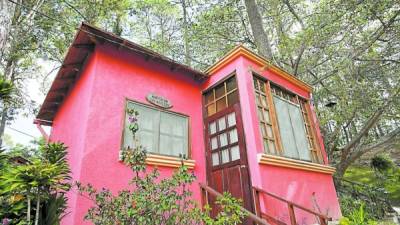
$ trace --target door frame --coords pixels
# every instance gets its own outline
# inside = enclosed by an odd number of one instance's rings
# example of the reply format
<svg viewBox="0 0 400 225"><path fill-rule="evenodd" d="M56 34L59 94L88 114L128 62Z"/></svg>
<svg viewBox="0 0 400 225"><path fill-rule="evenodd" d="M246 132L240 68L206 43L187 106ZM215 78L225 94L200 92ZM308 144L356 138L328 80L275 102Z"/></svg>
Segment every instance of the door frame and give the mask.
<svg viewBox="0 0 400 225"><path fill-rule="evenodd" d="M244 196L243 203L244 208L254 213L254 203L252 191L252 184L248 160L247 152L246 139L244 133L244 129L242 113L240 101L240 91L237 78L236 71L233 72L221 79L217 82L201 92L202 96L203 127L204 143L205 151L204 155L206 164L206 179L207 185L211 186L211 174L214 169L212 165L211 158L210 143L208 131L208 124L205 123L211 119L209 118L217 118L225 114L229 114L229 112L236 112L238 139L239 139L238 143L240 147L240 160L239 164L240 168L240 174L243 175L242 191ZM236 75L236 80L238 96L238 102L231 106L219 112L217 112L209 117L207 116L207 112L205 106L205 93L211 90L223 82ZM233 167L238 162L234 161L222 165L228 167ZM248 220L244 219L243 223L247 224L251 224Z"/></svg>

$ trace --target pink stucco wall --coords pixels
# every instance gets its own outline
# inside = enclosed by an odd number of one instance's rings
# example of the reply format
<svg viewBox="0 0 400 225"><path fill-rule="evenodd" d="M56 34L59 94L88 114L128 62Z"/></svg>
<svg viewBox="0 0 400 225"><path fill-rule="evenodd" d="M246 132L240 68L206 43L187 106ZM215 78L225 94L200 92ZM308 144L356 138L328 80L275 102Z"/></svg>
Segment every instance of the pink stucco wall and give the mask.
<svg viewBox="0 0 400 225"><path fill-rule="evenodd" d="M53 125L51 136L51 140L57 140L65 142L70 148L69 153L69 158L73 172L73 179L92 184L97 188L106 187L115 192L126 187L132 175L130 170L118 160L118 153L121 146L121 139L123 127L124 110L126 99L130 99L147 104L145 98L147 94L154 93L165 97L171 101L173 105L172 111L184 114L189 116L190 130L190 146L191 158L197 161L194 170L198 182L205 182L205 167L203 135L201 93L200 85L193 80L190 76L181 74L176 71L172 72L169 68L151 61L145 61L143 57L131 54L126 51L116 49L111 46L104 44L96 48L80 80L75 86L59 111ZM62 224L89 224L82 219L91 203L73 191L69 193L71 212L64 220ZM172 168L158 167L162 177L172 173ZM191 189L194 193L194 198L200 199L200 191L196 182Z"/></svg>

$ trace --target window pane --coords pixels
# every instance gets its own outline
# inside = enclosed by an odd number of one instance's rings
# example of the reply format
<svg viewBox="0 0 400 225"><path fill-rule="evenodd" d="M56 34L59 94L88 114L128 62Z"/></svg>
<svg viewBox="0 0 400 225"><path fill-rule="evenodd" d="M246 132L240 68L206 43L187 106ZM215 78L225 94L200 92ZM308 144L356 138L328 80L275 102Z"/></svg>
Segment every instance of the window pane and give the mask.
<svg viewBox="0 0 400 225"><path fill-rule="evenodd" d="M219 157L218 152L214 153L212 155L212 165L214 166L219 165Z"/></svg>
<svg viewBox="0 0 400 225"><path fill-rule="evenodd" d="M236 128L232 130L229 132L230 142L230 144L234 143L238 141L238 137L237 130Z"/></svg>
<svg viewBox="0 0 400 225"><path fill-rule="evenodd" d="M266 98L267 97L263 96L261 98L261 105L266 108L268 108L266 100Z"/></svg>
<svg viewBox="0 0 400 225"><path fill-rule="evenodd" d="M270 116L268 111L264 111L264 116L265 120L267 123L271 123Z"/></svg>
<svg viewBox="0 0 400 225"><path fill-rule="evenodd" d="M227 133L223 133L219 135L220 145L220 147L223 147L227 145L228 143Z"/></svg>
<svg viewBox="0 0 400 225"><path fill-rule="evenodd" d="M136 104L131 103L128 105L132 105L135 110L139 113L138 118L138 127L139 125L138 136L139 142L148 152L159 153L158 144L158 139L159 127L160 115L159 111L151 108Z"/></svg>
<svg viewBox="0 0 400 225"><path fill-rule="evenodd" d="M225 97L221 99L216 102L217 108L217 112L218 112L226 108L227 107L226 103L226 99Z"/></svg>
<svg viewBox="0 0 400 225"><path fill-rule="evenodd" d="M230 127L236 125L236 123L235 112L232 112L234 113L230 113L227 117L228 121L228 127Z"/></svg>
<svg viewBox="0 0 400 225"><path fill-rule="evenodd" d="M138 130L137 137L139 142L148 152L174 156L184 155L188 156L188 118L172 113L160 111L160 110L132 102L128 102L127 104L129 108L133 108L139 113L138 118L139 132ZM132 146L134 144L131 132L125 132L124 137L124 146ZM125 130L128 131L129 122L127 117L125 120Z"/></svg>
<svg viewBox="0 0 400 225"><path fill-rule="evenodd" d="M267 137L267 132L266 131L265 124L264 123L260 123L260 127L262 135L262 137Z"/></svg>
<svg viewBox="0 0 400 225"><path fill-rule="evenodd" d="M158 145L156 145L157 143L153 140L157 140L154 133L147 131L140 131L139 134L138 138L140 143L145 149L145 150L149 152L158 153Z"/></svg>
<svg viewBox="0 0 400 225"><path fill-rule="evenodd" d="M209 124L209 130L210 134L214 134L216 131L216 122L215 121Z"/></svg>
<svg viewBox="0 0 400 225"><path fill-rule="evenodd" d="M207 106L207 114L208 116L212 115L216 112L215 103L212 103L214 104L209 104L211 105Z"/></svg>
<svg viewBox="0 0 400 225"><path fill-rule="evenodd" d="M225 117L223 117L219 119L218 122L218 130L221 131L225 129L226 129Z"/></svg>
<svg viewBox="0 0 400 225"><path fill-rule="evenodd" d="M239 159L240 159L240 155L239 146L235 146L230 149L231 153L231 160L233 161Z"/></svg>
<svg viewBox="0 0 400 225"><path fill-rule="evenodd" d="M214 150L218 148L218 144L217 137L213 137L211 140L211 149Z"/></svg>
<svg viewBox="0 0 400 225"><path fill-rule="evenodd" d="M213 101L214 100L213 91L212 89L210 92L209 90L209 92L205 94L205 99L206 103L209 103Z"/></svg>
<svg viewBox="0 0 400 225"><path fill-rule="evenodd" d="M308 142L304 127L304 123L301 112L299 107L288 103L288 108L290 116L291 122L292 120L293 131L296 142L297 147L299 154L300 159L305 160L311 160L310 152L308 146Z"/></svg>
<svg viewBox="0 0 400 225"><path fill-rule="evenodd" d="M221 97L225 94L225 90L224 83L221 84L215 88L215 98L217 99Z"/></svg>
<svg viewBox="0 0 400 225"><path fill-rule="evenodd" d="M264 121L263 111L262 108L257 107L258 111L257 109L258 115L258 117L261 122Z"/></svg>
<svg viewBox="0 0 400 225"><path fill-rule="evenodd" d="M270 138L274 137L273 136L272 129L272 127L268 125L266 127L267 132L267 136Z"/></svg>
<svg viewBox="0 0 400 225"><path fill-rule="evenodd" d="M234 75L233 77L229 79L226 83L227 88L227 92L228 92L236 88L236 79Z"/></svg>
<svg viewBox="0 0 400 225"><path fill-rule="evenodd" d="M229 151L230 150L226 149L222 151L221 152L221 164L229 162Z"/></svg>
<svg viewBox="0 0 400 225"><path fill-rule="evenodd" d="M162 112L161 114L160 131L160 132L165 134L169 134L181 137L186 136L187 130L187 119L183 117L176 115Z"/></svg>
<svg viewBox="0 0 400 225"><path fill-rule="evenodd" d="M293 132L292 126L290 121L290 117L288 109L288 104L291 104L277 97L274 97L274 101L275 105L279 128L282 139L282 143L284 150L284 155L291 158L299 158L299 154L298 153L294 135Z"/></svg>
<svg viewBox="0 0 400 225"><path fill-rule="evenodd" d="M265 151L267 153L273 153L275 152L270 152L269 148L268 147L268 140L267 139L263 139L264 152Z"/></svg>
<svg viewBox="0 0 400 225"><path fill-rule="evenodd" d="M233 92L228 95L228 105L231 106L238 102L239 101L238 98L237 90Z"/></svg>
<svg viewBox="0 0 400 225"><path fill-rule="evenodd" d="M276 152L275 149L275 145L273 141L268 141L269 145L269 147L268 145L270 153L275 153Z"/></svg>

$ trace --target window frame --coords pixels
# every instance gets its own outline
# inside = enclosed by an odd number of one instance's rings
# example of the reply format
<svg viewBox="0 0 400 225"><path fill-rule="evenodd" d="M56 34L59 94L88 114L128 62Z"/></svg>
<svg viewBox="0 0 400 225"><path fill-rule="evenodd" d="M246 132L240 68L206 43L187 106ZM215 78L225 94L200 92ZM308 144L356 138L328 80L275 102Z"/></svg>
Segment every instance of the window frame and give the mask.
<svg viewBox="0 0 400 225"><path fill-rule="evenodd" d="M124 108L123 112L122 121L122 131L120 149L122 150L124 147L124 142L125 132L127 132L125 121L126 119L126 111L128 107L129 102L131 102L135 104L162 112L167 113L186 118L187 120L187 130L188 128L187 137L187 154L185 158L186 159L192 159L191 140L191 118L189 115L182 113L174 111L150 104L142 102L128 98L125 98ZM148 155L157 155L171 157L175 158L179 158L181 157L173 155L158 153L160 152L155 152L147 151ZM160 140L160 132L158 132L158 140ZM158 141L159 145L160 141ZM140 126L139 129L140 131Z"/></svg>
<svg viewBox="0 0 400 225"><path fill-rule="evenodd" d="M203 114L203 118L206 118L214 115L218 113L217 108L217 101L218 101L225 98L226 100L226 105L225 109L229 107L228 96L230 94L236 92L237 98L237 102L233 103L235 104L240 103L240 98L238 82L236 71L233 71L226 76L221 79L217 82L201 92L202 96ZM224 86L224 94L218 98L215 98L215 90L218 86L223 84ZM227 91L227 84L226 86L227 81L232 78L234 78L236 83L236 88L229 91ZM215 112L209 116L208 111L208 106L214 104L215 104ZM207 99L206 94L210 92L211 91L213 91L213 101L207 103Z"/></svg>
<svg viewBox="0 0 400 225"><path fill-rule="evenodd" d="M311 116L312 112L310 106L310 100L302 97L297 94L266 78L252 71L254 98L255 103L260 136L264 142L264 138L264 137L261 131L261 122L258 113L258 109L256 88L254 85L254 80L264 81L266 87L265 94L267 98L266 101L269 111L272 127L273 134L275 138L275 154L270 152L265 151L263 142L261 143L263 147L263 151L265 154L276 155L287 158L291 158L284 155L284 151L279 127L278 122L275 105L273 100L274 94L273 89L276 88L285 93L289 95L293 95L296 99L297 103L287 100L278 95L276 96L286 101L299 107L300 112L303 120L303 125L305 132L308 145L309 145L308 150L310 154L311 162L314 163L323 164L324 160L322 156L322 151L316 132L316 128L313 120ZM292 159L306 162L310 162L310 161L299 159L301 158L292 158Z"/></svg>

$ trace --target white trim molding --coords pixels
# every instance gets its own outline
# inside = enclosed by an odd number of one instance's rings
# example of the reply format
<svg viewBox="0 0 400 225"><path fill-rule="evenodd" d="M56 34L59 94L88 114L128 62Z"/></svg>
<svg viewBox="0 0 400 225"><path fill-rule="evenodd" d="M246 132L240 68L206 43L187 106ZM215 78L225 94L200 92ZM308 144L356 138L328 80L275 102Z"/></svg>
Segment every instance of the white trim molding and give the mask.
<svg viewBox="0 0 400 225"><path fill-rule="evenodd" d="M279 156L264 154L266 153L261 153L259 154L258 155L258 163L260 164L276 166L290 168L303 170L321 173L330 174L330 175L334 174L336 170L333 166L325 165L297 160Z"/></svg>

